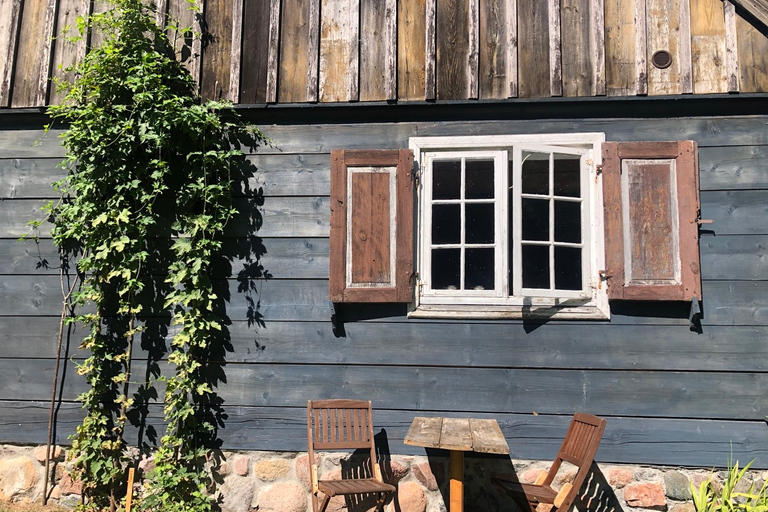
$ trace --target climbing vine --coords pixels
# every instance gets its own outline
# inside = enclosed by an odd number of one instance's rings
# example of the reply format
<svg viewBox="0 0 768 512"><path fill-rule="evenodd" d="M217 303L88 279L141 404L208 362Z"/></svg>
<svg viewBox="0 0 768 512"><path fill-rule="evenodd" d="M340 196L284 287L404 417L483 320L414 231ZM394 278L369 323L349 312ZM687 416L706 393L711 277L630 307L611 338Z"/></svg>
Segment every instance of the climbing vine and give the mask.
<svg viewBox="0 0 768 512"><path fill-rule="evenodd" d="M104 40L73 68L75 79L58 85L66 96L62 104L48 108L52 118L68 126L63 138L67 176L55 185L62 198L46 208L53 222L52 239L61 250L79 255L77 269L83 283L71 298L79 313L71 319L88 330L82 345L89 355L76 369L88 382L88 390L79 396L86 414L71 442L76 474L84 483L85 508L117 510L125 493L125 473L131 462L126 455L125 427L135 403L129 392L133 343L142 337L148 318L170 318L172 336L166 357L171 369L165 372L163 401L166 429L154 458L155 469L150 472L140 505L146 510L179 511L205 511L215 506L210 491L211 478L205 463L211 452L211 432L217 427L203 409L218 402L205 365L213 344L221 342L221 300L210 277L211 264L221 250L223 228L237 212L232 200L232 172L242 158L241 143L253 146L262 140L261 133L242 122L226 103L198 99L195 81L178 59L167 33L184 33L177 27L157 27L154 7L139 0L112 0L112 9L79 21L77 38L96 31Z"/></svg>

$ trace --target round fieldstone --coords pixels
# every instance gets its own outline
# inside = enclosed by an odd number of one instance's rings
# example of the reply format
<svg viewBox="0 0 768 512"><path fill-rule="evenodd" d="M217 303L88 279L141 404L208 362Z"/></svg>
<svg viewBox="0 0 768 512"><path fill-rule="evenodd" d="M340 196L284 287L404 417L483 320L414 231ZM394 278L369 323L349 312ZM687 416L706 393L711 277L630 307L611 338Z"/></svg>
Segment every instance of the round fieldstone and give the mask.
<svg viewBox="0 0 768 512"><path fill-rule="evenodd" d="M682 473L678 471L670 471L664 474L664 483L666 491L666 496L677 501L683 501L691 499L690 483L687 477Z"/></svg>
<svg viewBox="0 0 768 512"><path fill-rule="evenodd" d="M297 457L295 463L295 470L297 478L307 490L311 490L310 472L309 463L309 455L302 455ZM319 456L315 455L315 464L319 465L320 460Z"/></svg>
<svg viewBox="0 0 768 512"><path fill-rule="evenodd" d="M82 494L82 482L71 477L70 473L66 472L63 475L58 485L59 485L61 494L65 495L74 494L78 495Z"/></svg>
<svg viewBox="0 0 768 512"><path fill-rule="evenodd" d="M222 499L221 507L223 512L250 512L255 492L253 482L247 478L242 478L234 477L227 480L226 484L220 489L222 494Z"/></svg>
<svg viewBox="0 0 768 512"><path fill-rule="evenodd" d="M427 507L427 498L423 489L419 483L414 481L406 481L399 484L395 498L387 505L387 512L425 512Z"/></svg>
<svg viewBox="0 0 768 512"><path fill-rule="evenodd" d="M429 491L436 491L438 487L437 479L433 472L431 467L428 462L421 463L412 465L412 471L417 480L423 484Z"/></svg>
<svg viewBox="0 0 768 512"><path fill-rule="evenodd" d="M247 476L249 472L250 458L246 456L238 456L234 458L233 465L233 469L236 474L240 476Z"/></svg>
<svg viewBox="0 0 768 512"><path fill-rule="evenodd" d="M257 461L254 465L254 472L257 477L262 480L272 482L288 474L290 470L290 466L288 461L284 459L265 459Z"/></svg>
<svg viewBox="0 0 768 512"><path fill-rule="evenodd" d="M618 489L622 488L632 482L633 478L633 472L627 469L623 468L613 468L608 471L608 482L613 488Z"/></svg>
<svg viewBox="0 0 768 512"><path fill-rule="evenodd" d="M636 483L627 486L624 491L624 498L627 504L632 507L662 509L666 509L666 499L661 484L656 481L651 483Z"/></svg>
<svg viewBox="0 0 768 512"><path fill-rule="evenodd" d="M264 489L260 492L257 504L259 512L306 512L308 508L308 500L306 491L299 483L290 481L276 483Z"/></svg>
<svg viewBox="0 0 768 512"><path fill-rule="evenodd" d="M394 461L389 461L381 465L382 472L382 476L385 482L395 486L401 479L407 475L408 471L408 467L400 462Z"/></svg>
<svg viewBox="0 0 768 512"><path fill-rule="evenodd" d="M41 478L38 472L39 465L31 458L22 456L13 458L0 460L0 501L10 501L18 497L24 496L33 497L36 493L36 487Z"/></svg>

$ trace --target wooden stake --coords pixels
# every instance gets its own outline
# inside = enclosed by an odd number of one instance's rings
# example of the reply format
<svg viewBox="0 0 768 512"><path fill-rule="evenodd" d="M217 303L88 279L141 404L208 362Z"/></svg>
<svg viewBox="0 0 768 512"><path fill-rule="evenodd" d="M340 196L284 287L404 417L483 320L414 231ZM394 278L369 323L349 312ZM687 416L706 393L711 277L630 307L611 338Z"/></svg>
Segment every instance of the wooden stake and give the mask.
<svg viewBox="0 0 768 512"><path fill-rule="evenodd" d="M132 466L130 469L129 467L128 477L127 490L125 504L125 512L129 512L131 511L134 476L135 470Z"/></svg>
<svg viewBox="0 0 768 512"><path fill-rule="evenodd" d="M464 451L450 450L450 506L449 508L450 512L463 512L463 485L464 463Z"/></svg>

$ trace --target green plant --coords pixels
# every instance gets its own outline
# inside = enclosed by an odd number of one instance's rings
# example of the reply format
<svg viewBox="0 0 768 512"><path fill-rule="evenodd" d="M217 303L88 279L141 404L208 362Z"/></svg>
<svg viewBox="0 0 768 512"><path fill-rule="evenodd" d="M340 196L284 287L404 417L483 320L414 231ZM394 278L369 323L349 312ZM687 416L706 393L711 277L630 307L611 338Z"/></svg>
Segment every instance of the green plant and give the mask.
<svg viewBox="0 0 768 512"><path fill-rule="evenodd" d="M89 389L79 397L87 414L72 439L76 476L83 481L87 508L116 510L125 491L122 481L130 461L125 455L124 432L127 418L135 404L129 393L133 339L142 335L146 316L170 318L176 329L166 358L173 369L165 378L164 409L166 425L140 507L150 510L179 511L211 509L210 476L205 462L210 456L215 426L205 409L219 402L205 367L213 346L222 342L221 302L208 272L221 247L225 224L237 213L232 200L232 172L242 158L240 142L254 146L263 139L259 131L244 124L226 102L200 102L193 78L179 61L166 34L186 32L175 27L157 27L153 5L139 0L113 0L111 9L78 21L79 38L96 29L104 38L75 68L75 81L58 84L65 96L62 104L48 108L52 118L68 125L64 137L66 177L54 185L62 198L45 209L53 221L52 238L61 250L80 256L77 265L82 287L71 298L79 313L71 320L89 329L81 347L90 354L76 369L89 383Z"/></svg>
<svg viewBox="0 0 768 512"><path fill-rule="evenodd" d="M693 503L697 512L768 512L768 482L764 483L757 491L752 484L746 493L735 490L755 460L753 460L740 470L738 461L729 466L726 478L721 485L716 485L712 475L700 484L698 488L691 483L691 488Z"/></svg>

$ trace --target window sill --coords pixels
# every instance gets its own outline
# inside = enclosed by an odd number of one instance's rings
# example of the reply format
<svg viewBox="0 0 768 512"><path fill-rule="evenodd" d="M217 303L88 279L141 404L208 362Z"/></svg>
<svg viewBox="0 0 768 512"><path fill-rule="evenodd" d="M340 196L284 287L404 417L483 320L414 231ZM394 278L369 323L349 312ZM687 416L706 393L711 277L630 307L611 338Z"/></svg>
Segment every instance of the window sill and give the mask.
<svg viewBox="0 0 768 512"><path fill-rule="evenodd" d="M610 320L610 309L604 310L595 305L572 307L544 305L538 306L500 306L478 305L446 305L422 304L408 312L408 318L441 319L509 319L561 320Z"/></svg>

